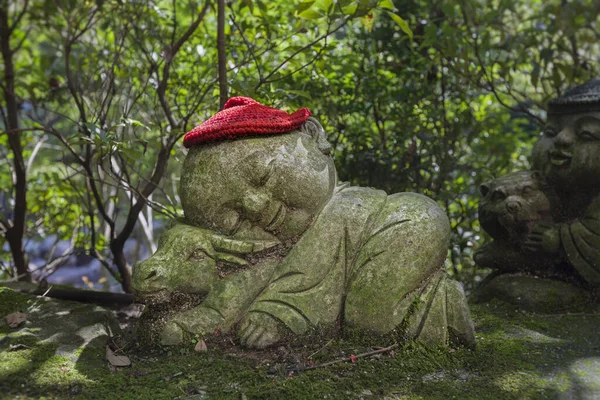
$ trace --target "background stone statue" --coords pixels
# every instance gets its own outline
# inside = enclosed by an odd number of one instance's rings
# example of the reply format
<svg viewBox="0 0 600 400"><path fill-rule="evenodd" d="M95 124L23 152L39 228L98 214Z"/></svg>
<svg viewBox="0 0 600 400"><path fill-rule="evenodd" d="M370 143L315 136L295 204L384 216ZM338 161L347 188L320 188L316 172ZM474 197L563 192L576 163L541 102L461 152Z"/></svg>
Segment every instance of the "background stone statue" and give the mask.
<svg viewBox="0 0 600 400"><path fill-rule="evenodd" d="M202 295L195 305L180 312L167 312L160 334L161 343L179 344L187 334L237 331L240 342L249 347L263 348L278 342L287 335L303 335L315 328L346 328L381 334L393 332L404 338L436 343L474 343L474 333L464 294L459 284L447 278L444 268L450 229L447 217L435 202L424 196L412 193L387 194L383 191L339 184L324 130L305 108L290 114L261 105L250 98L231 98L223 110L187 134L183 143L190 148L183 167L180 190L185 217L162 236L157 253L134 269L134 286L140 299L165 305L175 292Z"/></svg>
<svg viewBox="0 0 600 400"><path fill-rule="evenodd" d="M572 89L549 103L547 123L542 135L534 146L532 154L532 167L535 172L525 172L506 175L482 186L482 199L480 205L480 221L483 228L494 238L493 242L483 247L475 256L476 263L502 271L527 271L543 276L551 276L575 282L584 287L593 288L600 285L600 79L595 79ZM511 224L512 220L520 223Z"/></svg>

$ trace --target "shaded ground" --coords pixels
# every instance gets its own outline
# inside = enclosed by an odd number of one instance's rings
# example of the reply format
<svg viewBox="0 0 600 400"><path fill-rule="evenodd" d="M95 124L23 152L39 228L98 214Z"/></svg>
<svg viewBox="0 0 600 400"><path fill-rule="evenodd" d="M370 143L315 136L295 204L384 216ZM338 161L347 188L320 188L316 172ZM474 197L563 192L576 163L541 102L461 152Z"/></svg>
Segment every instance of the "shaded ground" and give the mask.
<svg viewBox="0 0 600 400"><path fill-rule="evenodd" d="M30 314L30 320L17 329L9 328L3 316L0 325L0 398L68 398L197 399L207 398L240 399L265 398L305 399L319 398L336 399L368 398L447 399L600 398L600 311L593 307L576 314L536 314L520 311L497 302L473 305L472 311L476 324L478 343L476 350L460 349L455 351L412 344L403 345L392 353L290 375L290 368L326 362L371 350L366 344L384 346L394 343L392 338L355 338L327 341L315 339L308 344L276 348L268 352L247 352L231 344L231 338L220 335L205 338L209 352L195 353L191 342L184 347L144 349L131 341L123 351L132 359L132 367L115 370L104 361L107 336L101 331L85 345L85 339L78 340L79 350L65 353L57 350L61 345L52 340L40 341L62 331L75 332L66 315L56 315L56 309ZM0 316L29 309L35 298L0 288ZM94 325L93 311L77 308L82 306L66 302L61 306L72 311L68 315L82 314L92 319L85 322Z"/></svg>

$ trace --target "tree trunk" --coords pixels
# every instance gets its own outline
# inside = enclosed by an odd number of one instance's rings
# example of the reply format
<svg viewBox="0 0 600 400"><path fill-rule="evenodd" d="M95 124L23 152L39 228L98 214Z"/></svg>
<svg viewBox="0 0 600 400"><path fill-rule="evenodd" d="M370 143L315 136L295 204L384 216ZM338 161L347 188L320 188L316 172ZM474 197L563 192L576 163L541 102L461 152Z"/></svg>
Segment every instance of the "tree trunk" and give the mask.
<svg viewBox="0 0 600 400"><path fill-rule="evenodd" d="M121 284L123 289L125 293L132 293L132 280L131 269L127 262L126 258L123 251L123 246L118 244L113 240L110 245L111 251L113 255L115 264L117 267L122 280Z"/></svg>
<svg viewBox="0 0 600 400"><path fill-rule="evenodd" d="M9 147L14 156L13 165L14 208L12 226L8 227L6 234L16 270L20 280L27 281L31 280L23 245L23 238L25 231L27 198L26 171L26 167L23 156L23 150L20 139L18 115L19 107L14 87L14 79L13 52L10 46L10 39L11 31L8 24L7 8L0 8L0 48L4 65L4 96L6 104L7 118L6 124Z"/></svg>

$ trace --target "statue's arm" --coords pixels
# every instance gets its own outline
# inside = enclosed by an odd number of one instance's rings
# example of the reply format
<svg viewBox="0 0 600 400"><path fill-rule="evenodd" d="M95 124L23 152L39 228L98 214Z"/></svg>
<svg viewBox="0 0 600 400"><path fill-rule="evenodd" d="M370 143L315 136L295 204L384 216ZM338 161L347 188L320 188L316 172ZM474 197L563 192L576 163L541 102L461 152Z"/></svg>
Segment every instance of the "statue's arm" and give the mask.
<svg viewBox="0 0 600 400"><path fill-rule="evenodd" d="M562 224L560 228L560 234L563 252L568 261L589 284L596 286L600 286L600 201L597 200L588 210L584 217L571 223Z"/></svg>
<svg viewBox="0 0 600 400"><path fill-rule="evenodd" d="M541 220L535 223L531 229L531 231L526 237L522 247L524 250L535 253L536 252L542 252L547 255L558 256L561 249L561 236L560 234L561 224L556 224L550 221Z"/></svg>

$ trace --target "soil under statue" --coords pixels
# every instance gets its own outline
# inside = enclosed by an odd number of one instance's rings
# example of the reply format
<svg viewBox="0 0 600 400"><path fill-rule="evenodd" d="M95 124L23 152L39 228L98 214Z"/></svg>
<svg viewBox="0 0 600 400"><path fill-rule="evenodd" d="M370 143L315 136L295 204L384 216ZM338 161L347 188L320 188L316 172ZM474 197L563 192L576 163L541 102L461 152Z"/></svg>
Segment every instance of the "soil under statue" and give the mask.
<svg viewBox="0 0 600 400"><path fill-rule="evenodd" d="M600 79L595 79L572 89L549 103L546 127L533 149L532 160L533 172L509 174L481 186L480 221L482 226L495 240L481 249L474 257L479 265L496 269L500 272L511 272L524 271L538 275L566 280L588 289L600 287ZM505 223L517 220L521 223Z"/></svg>
<svg viewBox="0 0 600 400"><path fill-rule="evenodd" d="M179 344L187 335L235 331L242 345L255 348L263 348L277 343L288 335L305 335L315 328L345 328L384 334L394 331L400 337L434 343L474 344L473 326L461 285L447 278L444 267L450 231L448 219L435 202L424 196L412 193L387 194L379 190L339 184L324 130L305 108L292 114L264 106L249 98L237 97L229 100L222 111L186 134L183 144L190 148L183 167L180 190L185 217L162 236L156 254L134 268L134 289L141 300L153 304L172 299L173 292L202 295L198 305L182 311L168 313L159 335L162 344Z"/></svg>

